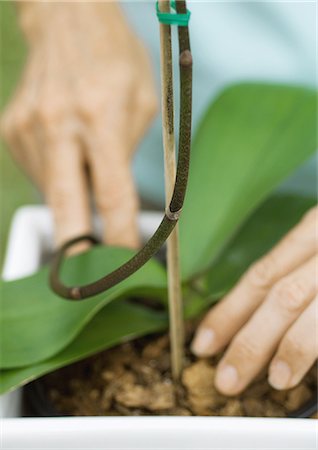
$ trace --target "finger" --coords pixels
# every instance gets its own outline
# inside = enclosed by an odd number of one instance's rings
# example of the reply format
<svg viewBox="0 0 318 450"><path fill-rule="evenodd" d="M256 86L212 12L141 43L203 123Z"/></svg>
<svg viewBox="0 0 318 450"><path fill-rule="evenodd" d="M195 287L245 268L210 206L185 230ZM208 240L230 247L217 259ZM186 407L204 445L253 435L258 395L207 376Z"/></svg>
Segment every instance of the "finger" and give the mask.
<svg viewBox="0 0 318 450"><path fill-rule="evenodd" d="M247 323L235 337L220 363L216 375L216 386L223 394L234 395L242 391L250 382L264 367L268 362L288 328L296 320L318 291L318 283L315 277L316 273L318 257L316 256L275 285L264 302L258 309Z"/></svg>
<svg viewBox="0 0 318 450"><path fill-rule="evenodd" d="M18 147L23 154L24 165L31 178L38 188L43 190L44 186L43 159L41 150L36 134L34 125L32 128L25 128L24 132L16 136L16 140Z"/></svg>
<svg viewBox="0 0 318 450"><path fill-rule="evenodd" d="M130 164L130 159L127 155L127 149L131 143L125 139L125 128L119 125L122 119L114 123L110 117L107 121L107 127L106 131L103 126L96 124L91 134L92 137L89 142L90 150L90 163L91 175L96 204L100 214L104 223L104 230L103 237L105 242L110 245L125 246L135 248L139 246L139 235L137 221L137 216L139 208L138 196L134 184Z"/></svg>
<svg viewBox="0 0 318 450"><path fill-rule="evenodd" d="M21 168L26 175L35 183L37 187L42 188L43 186L43 179L42 181L43 171L40 162L40 152L33 131L30 129L28 124L29 118L27 112L23 113L15 114L14 111L11 119L11 112L8 119L4 117L2 124L2 133L9 148L11 154L14 160Z"/></svg>
<svg viewBox="0 0 318 450"><path fill-rule="evenodd" d="M317 316L318 296L310 304L294 324L291 326L282 340L269 368L269 382L275 389L288 389L297 385L312 366L317 358L318 354L317 325Z"/></svg>
<svg viewBox="0 0 318 450"><path fill-rule="evenodd" d="M84 171L84 163L81 152L76 142L73 138L67 136L53 137L47 137L45 156L45 191L48 204L52 209L55 226L55 238L58 245L76 236L90 232L91 228L87 187ZM77 251L83 248L78 247Z"/></svg>
<svg viewBox="0 0 318 450"><path fill-rule="evenodd" d="M1 120L1 136L10 150L11 154L16 162L25 169L25 161L23 149L22 150L19 141L18 143L17 136L18 135L15 131L15 109L10 105L9 109L2 115Z"/></svg>
<svg viewBox="0 0 318 450"><path fill-rule="evenodd" d="M1 120L1 131L10 149L12 156L37 186L41 188L43 171L40 166L40 151L35 134L36 127L33 118L33 110L36 103L36 94L40 73L39 66L35 72L35 67L29 61L26 67L23 75L23 79L19 84L9 106L6 111Z"/></svg>
<svg viewBox="0 0 318 450"><path fill-rule="evenodd" d="M192 351L199 356L209 356L221 350L246 322L264 299L271 286L277 281L301 265L316 253L318 244L316 228L317 220L317 208L312 208L304 217L299 224L282 239L274 249L251 267L238 283L220 303L210 310L198 328L195 338L192 344Z"/></svg>
<svg viewBox="0 0 318 450"><path fill-rule="evenodd" d="M42 151L39 140L38 131L39 127L35 117L35 111L37 106L38 88L40 81L41 83L42 73L41 66L35 66L28 70L26 79L24 83L25 87L21 92L19 96L18 110L16 120L16 140L17 144L23 153L26 168L28 171L32 179L39 188L43 190L44 182L43 175L43 162Z"/></svg>

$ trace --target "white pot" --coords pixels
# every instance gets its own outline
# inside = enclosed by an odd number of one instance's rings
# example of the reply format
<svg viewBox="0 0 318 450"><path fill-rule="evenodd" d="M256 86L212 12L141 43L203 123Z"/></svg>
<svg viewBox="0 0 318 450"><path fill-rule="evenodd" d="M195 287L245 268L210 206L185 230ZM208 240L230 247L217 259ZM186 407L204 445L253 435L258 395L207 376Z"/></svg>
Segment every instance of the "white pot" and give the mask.
<svg viewBox="0 0 318 450"><path fill-rule="evenodd" d="M85 417L63 418L19 418L21 407L21 389L0 397L1 426L1 448L6 449L158 449L292 449L316 449L317 421L304 419L237 418L233 417ZM50 213L44 206L23 207L16 213L12 224L3 274L4 279L15 279L31 274L40 267L45 256L52 250L52 221ZM157 226L163 216L156 212L145 212L140 215L140 225L143 235L147 238Z"/></svg>

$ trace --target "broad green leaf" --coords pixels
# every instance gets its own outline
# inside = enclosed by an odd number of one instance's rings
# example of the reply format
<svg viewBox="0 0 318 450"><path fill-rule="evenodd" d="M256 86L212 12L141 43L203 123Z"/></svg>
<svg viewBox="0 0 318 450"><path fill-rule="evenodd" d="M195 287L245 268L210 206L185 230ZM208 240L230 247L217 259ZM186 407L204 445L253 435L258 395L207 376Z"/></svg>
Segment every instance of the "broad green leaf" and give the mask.
<svg viewBox="0 0 318 450"><path fill-rule="evenodd" d="M217 299L221 298L238 280L251 264L268 252L291 228L297 224L302 217L317 201L315 197L309 198L292 195L275 194L267 199L252 215L230 242L226 249L211 267L206 274L204 278L206 283L205 287L206 291L206 295L211 295Z"/></svg>
<svg viewBox="0 0 318 450"><path fill-rule="evenodd" d="M315 198L307 198L288 195L274 195L261 206L256 211L244 225L217 262L205 276L205 293L201 295L192 295L191 290L185 289L185 293L189 298L185 299L185 314L188 318L198 316L236 282L242 272L257 258L270 249L301 217L315 202ZM165 329L168 323L165 315L128 302L123 299L110 303L101 310L93 318L66 348L49 359L26 367L3 370L0 374L0 394L25 384L45 374L76 361L113 346L120 342Z"/></svg>
<svg viewBox="0 0 318 450"><path fill-rule="evenodd" d="M255 84L242 84L227 89L211 106L204 117L196 134L193 145L188 192L180 223L181 254L183 278L186 279L206 269L214 260L241 224L255 208L281 181L311 155L316 147L316 96L314 91L298 87Z"/></svg>
<svg viewBox="0 0 318 450"><path fill-rule="evenodd" d="M3 370L0 373L0 394L1 394L23 385L47 373L74 362L111 347L123 341L128 340L161 330L167 326L167 318L161 313L155 312L148 309L128 302L123 300L111 303L105 307L96 315L70 344L59 353L48 359L30 366L20 368Z"/></svg>
<svg viewBox="0 0 318 450"><path fill-rule="evenodd" d="M151 260L140 270L128 279L104 293L87 300L76 302L67 301L56 296L48 286L48 271L46 267L35 275L20 280L1 283L1 301L0 305L1 313L0 323L1 333L1 368L11 368L24 366L39 362L55 354L68 345L101 308L114 299L123 296L142 294L149 294L153 296L165 296L166 277L165 270L155 260ZM66 263L63 272L65 281L70 284L83 284L93 280L109 272L131 257L132 252L126 249L110 248L99 246L86 253L70 258Z"/></svg>
<svg viewBox="0 0 318 450"><path fill-rule="evenodd" d="M242 85L227 90L207 113L197 134L193 150L189 190L181 223L181 240L183 275L187 277L205 269L214 261L242 223L277 184L282 179L308 157L315 147L315 97L311 91L298 88L254 85ZM75 342L76 338L103 307L116 298L141 294L161 297L165 296L166 276L162 267L153 260L129 279L103 294L82 302L68 302L55 296L47 286L47 268L32 277L9 283L1 283L1 367L6 369L36 367L39 363L58 355ZM68 283L81 284L91 281L115 268L132 255L124 249L96 248L85 254L70 259L66 264L63 276ZM221 263L219 270L220 284L211 290L230 284L234 277L223 271ZM104 336L99 335L100 343ZM78 348L78 355L83 354Z"/></svg>

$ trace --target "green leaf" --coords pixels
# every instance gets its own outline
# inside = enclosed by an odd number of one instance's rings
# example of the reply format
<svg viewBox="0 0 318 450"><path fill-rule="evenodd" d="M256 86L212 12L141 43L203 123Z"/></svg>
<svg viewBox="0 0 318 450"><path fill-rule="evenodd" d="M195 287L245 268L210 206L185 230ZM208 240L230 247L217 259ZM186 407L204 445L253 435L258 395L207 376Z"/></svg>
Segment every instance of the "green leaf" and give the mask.
<svg viewBox="0 0 318 450"><path fill-rule="evenodd" d="M315 147L315 97L312 91L299 88L258 85L242 85L228 89L209 110L198 131L193 150L189 190L181 222L181 246L184 277L191 276L207 268L218 256L242 223L277 184L311 154ZM146 331L136 318L127 321L119 328L109 308L118 304L111 300L134 295L149 295L163 298L166 294L166 275L164 270L156 261L152 261L127 280L103 294L82 302L68 302L55 296L47 286L47 268L35 275L15 282L1 283L1 367L5 369L1 375L12 379L20 373L19 383L113 344L126 336L136 336ZM71 284L82 284L94 280L117 267L133 254L127 250L100 247L68 260L65 265L64 280ZM209 282L211 291L223 289L234 281L247 262L255 255L243 238L240 244L247 248L246 259L242 258L236 266L230 266L233 256L230 249L224 260L220 259ZM202 309L201 299L194 308L192 304L186 305L191 315ZM107 334L103 327L105 314L112 325ZM271 223L273 210L269 209L267 223ZM121 313L126 321L127 316L122 307ZM93 325L100 320L100 327ZM233 249L238 252L234 240Z"/></svg>
<svg viewBox="0 0 318 450"><path fill-rule="evenodd" d="M154 260L150 260L143 268L128 279L104 293L98 295L90 299L78 302L67 301L56 296L48 286L48 269L45 268L33 276L15 281L1 283L1 316L0 320L1 336L1 368L11 368L24 366L39 362L55 354L68 345L83 328L96 314L105 305L116 298L123 296L146 294L161 297L165 295L166 277L165 270ZM99 246L86 253L68 259L63 270L65 282L72 284L83 284L92 281L119 266L131 256L132 252L126 249L110 248Z"/></svg>
<svg viewBox="0 0 318 450"><path fill-rule="evenodd" d="M308 198L293 195L275 194L267 199L252 215L230 242L225 250L208 271L205 276L205 285L206 295L211 295L218 300L234 285L251 264L268 252L292 227L296 225L305 213L316 204L316 197Z"/></svg>
<svg viewBox="0 0 318 450"><path fill-rule="evenodd" d="M228 89L210 106L199 127L193 145L188 192L180 223L180 237L183 280L205 270L212 263L241 224L255 208L281 181L311 155L316 147L316 96L314 91L298 87L257 84L241 84Z"/></svg>
<svg viewBox="0 0 318 450"><path fill-rule="evenodd" d="M193 295L192 289L185 288L185 317L195 317L208 307L233 285L245 269L256 259L267 251L293 226L298 222L301 217L315 202L315 198L307 198L290 195L274 195L263 204L247 221L222 255L203 279L205 286L205 295ZM123 299L110 303L97 313L73 341L59 353L44 361L25 367L0 371L0 393L6 392L31 381L40 376L124 341L154 332L161 331L167 327L167 317L163 314L128 302Z"/></svg>
<svg viewBox="0 0 318 450"><path fill-rule="evenodd" d="M108 305L99 312L80 333L73 342L57 354L46 360L33 365L21 368L2 370L0 373L0 394L4 393L23 385L47 373L74 362L111 347L123 341L128 340L161 330L167 326L167 317L162 314L134 304L131 304L124 300L119 300Z"/></svg>

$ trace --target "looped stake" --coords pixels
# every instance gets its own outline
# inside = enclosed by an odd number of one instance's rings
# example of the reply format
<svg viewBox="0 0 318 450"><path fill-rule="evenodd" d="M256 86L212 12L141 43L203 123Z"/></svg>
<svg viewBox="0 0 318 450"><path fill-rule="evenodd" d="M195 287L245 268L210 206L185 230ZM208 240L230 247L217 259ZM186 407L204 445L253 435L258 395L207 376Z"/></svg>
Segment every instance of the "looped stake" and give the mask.
<svg viewBox="0 0 318 450"><path fill-rule="evenodd" d="M180 122L179 139L178 158L175 184L170 204L159 226L153 235L143 248L139 251L129 260L117 269L96 281L83 286L67 286L60 280L60 269L67 250L76 244L84 240L88 240L94 244L99 242L94 236L88 235L80 236L67 242L54 254L51 266L49 283L53 291L62 297L72 300L81 300L101 293L116 285L130 276L145 264L162 246L171 233L179 219L184 200L188 178L190 154L191 134L192 92L192 58L190 50L189 34L187 27L190 15L186 8L185 0L177 0L177 2L171 2L171 6L177 10L176 14L164 14L160 12L157 4L157 12L160 21L169 25L178 25L179 45L180 91Z"/></svg>

